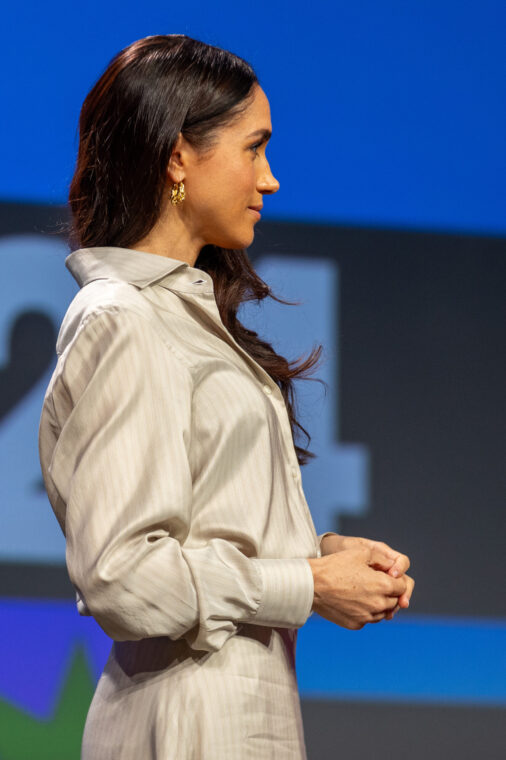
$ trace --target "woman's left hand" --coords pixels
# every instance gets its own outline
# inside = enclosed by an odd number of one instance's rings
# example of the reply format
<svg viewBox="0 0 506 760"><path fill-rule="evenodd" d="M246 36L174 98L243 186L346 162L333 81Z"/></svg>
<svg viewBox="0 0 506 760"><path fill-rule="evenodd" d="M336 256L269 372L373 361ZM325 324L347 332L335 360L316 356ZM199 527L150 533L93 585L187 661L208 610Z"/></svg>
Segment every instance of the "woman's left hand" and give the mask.
<svg viewBox="0 0 506 760"><path fill-rule="evenodd" d="M367 546L381 551L385 554L387 558L396 560L387 572L394 577L399 577L408 571L411 562L407 556L394 550L385 543L362 537L346 536L332 533L323 537L321 541L320 546L322 556L343 550L347 548L355 548L358 546ZM397 606L386 614L384 619L391 620L396 612L401 608L408 608L415 581L407 575L408 589L399 598Z"/></svg>

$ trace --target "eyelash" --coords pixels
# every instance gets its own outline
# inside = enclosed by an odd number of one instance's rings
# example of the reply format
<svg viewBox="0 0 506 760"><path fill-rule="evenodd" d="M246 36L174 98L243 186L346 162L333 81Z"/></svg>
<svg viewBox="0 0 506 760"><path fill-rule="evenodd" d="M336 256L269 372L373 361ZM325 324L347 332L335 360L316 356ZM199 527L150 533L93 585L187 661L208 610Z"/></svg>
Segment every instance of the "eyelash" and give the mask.
<svg viewBox="0 0 506 760"><path fill-rule="evenodd" d="M251 149L256 157L258 154L255 149L259 148L263 143L263 141L261 141L257 143L251 146L250 147L250 151Z"/></svg>

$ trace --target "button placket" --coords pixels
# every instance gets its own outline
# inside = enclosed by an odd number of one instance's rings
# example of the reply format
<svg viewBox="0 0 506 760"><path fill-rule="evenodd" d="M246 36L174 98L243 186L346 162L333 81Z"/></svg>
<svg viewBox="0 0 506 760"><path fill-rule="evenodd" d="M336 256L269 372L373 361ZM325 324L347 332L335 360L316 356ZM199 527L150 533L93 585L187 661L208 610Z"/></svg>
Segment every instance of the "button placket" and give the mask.
<svg viewBox="0 0 506 760"><path fill-rule="evenodd" d="M283 394L279 387L262 367L238 344L222 322L215 298L212 284L206 284L206 280L200 284L199 279L191 282L192 286L192 291L179 287L174 287L173 280L159 283L169 290L174 291L181 299L190 303L200 316L211 322L214 332L234 349L258 381L263 392L269 396L279 422L281 441L284 449L286 461L292 469L292 477L297 483L299 498L295 502L316 547L317 543L317 536L312 515L303 492L299 465L293 445L293 437Z"/></svg>
<svg viewBox="0 0 506 760"><path fill-rule="evenodd" d="M307 503L302 487L302 481L299 464L293 446L293 440L289 421L283 395L277 384L273 399L273 404L279 421L280 429L280 434L285 451L285 455L289 461L294 463L290 465L292 477L297 487L300 496L299 503L306 520L306 524L309 530L315 545L318 546L317 535L312 514ZM263 388L266 395L272 395L273 389L268 385L264 383ZM282 408L278 407L278 403L283 405Z"/></svg>

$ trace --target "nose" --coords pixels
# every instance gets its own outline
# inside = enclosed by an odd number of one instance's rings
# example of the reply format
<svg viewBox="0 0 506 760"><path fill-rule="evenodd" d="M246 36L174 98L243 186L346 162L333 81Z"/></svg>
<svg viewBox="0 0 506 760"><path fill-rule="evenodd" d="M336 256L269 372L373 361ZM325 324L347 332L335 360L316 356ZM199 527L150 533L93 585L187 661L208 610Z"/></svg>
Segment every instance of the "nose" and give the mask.
<svg viewBox="0 0 506 760"><path fill-rule="evenodd" d="M280 184L276 178L269 171L268 173L263 175L263 176L257 183L257 188L260 193L265 194L272 194L278 191L280 187Z"/></svg>
<svg viewBox="0 0 506 760"><path fill-rule="evenodd" d="M280 184L277 179L273 176L267 159L265 159L263 170L258 177L257 186L257 190L263 194L273 194L279 190Z"/></svg>

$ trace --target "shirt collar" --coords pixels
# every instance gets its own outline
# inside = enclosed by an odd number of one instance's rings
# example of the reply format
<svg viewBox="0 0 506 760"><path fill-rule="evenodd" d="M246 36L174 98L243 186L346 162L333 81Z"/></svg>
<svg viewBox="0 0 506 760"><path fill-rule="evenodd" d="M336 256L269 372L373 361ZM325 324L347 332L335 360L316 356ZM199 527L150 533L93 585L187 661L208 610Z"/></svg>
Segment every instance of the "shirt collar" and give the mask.
<svg viewBox="0 0 506 760"><path fill-rule="evenodd" d="M141 289L151 285L174 273L170 286L176 289L193 290L193 284L201 292L212 292L212 277L206 272L194 267L181 260L133 249L112 246L81 248L69 254L65 260L65 265L81 288L94 280L107 278L123 280Z"/></svg>

